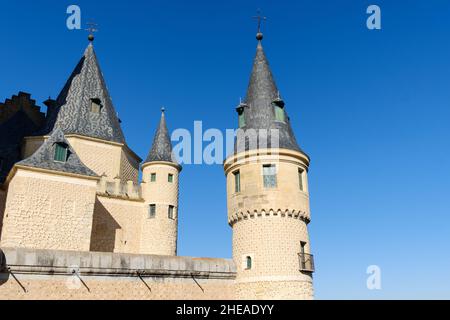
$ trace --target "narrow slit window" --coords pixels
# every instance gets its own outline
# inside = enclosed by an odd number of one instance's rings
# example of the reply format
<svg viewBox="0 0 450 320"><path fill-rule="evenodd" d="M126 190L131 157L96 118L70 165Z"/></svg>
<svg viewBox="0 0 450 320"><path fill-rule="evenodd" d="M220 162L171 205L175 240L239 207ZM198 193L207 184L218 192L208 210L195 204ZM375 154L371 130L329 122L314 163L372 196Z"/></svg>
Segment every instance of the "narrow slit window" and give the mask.
<svg viewBox="0 0 450 320"><path fill-rule="evenodd" d="M173 220L175 219L174 210L174 206L169 206L168 209L168 218Z"/></svg>
<svg viewBox="0 0 450 320"><path fill-rule="evenodd" d="M272 165L264 165L263 168L263 179L264 187L267 188L276 188L277 186L277 181L276 166L271 164Z"/></svg>
<svg viewBox="0 0 450 320"><path fill-rule="evenodd" d="M55 146L54 160L58 162L66 162L67 160L68 151L68 147L66 144L60 143L56 143Z"/></svg>
<svg viewBox="0 0 450 320"><path fill-rule="evenodd" d="M240 171L236 171L232 174L234 174L235 186L235 193L237 193L241 191L241 186L240 175Z"/></svg>
<svg viewBox="0 0 450 320"><path fill-rule="evenodd" d="M304 175L304 171L301 169L299 169L298 172L299 183L299 187L301 191L304 191L304 181L303 183Z"/></svg>
<svg viewBox="0 0 450 320"><path fill-rule="evenodd" d="M156 180L156 173L151 173L150 180L151 182L155 182Z"/></svg>
<svg viewBox="0 0 450 320"><path fill-rule="evenodd" d="M169 183L173 183L173 174L168 174L168 181Z"/></svg>
<svg viewBox="0 0 450 320"><path fill-rule="evenodd" d="M154 204L150 204L149 207L149 218L151 218L151 219L156 217L156 205Z"/></svg>
<svg viewBox="0 0 450 320"><path fill-rule="evenodd" d="M246 269L248 270L252 269L252 258L249 256L247 256L246 259L245 264L246 262Z"/></svg>

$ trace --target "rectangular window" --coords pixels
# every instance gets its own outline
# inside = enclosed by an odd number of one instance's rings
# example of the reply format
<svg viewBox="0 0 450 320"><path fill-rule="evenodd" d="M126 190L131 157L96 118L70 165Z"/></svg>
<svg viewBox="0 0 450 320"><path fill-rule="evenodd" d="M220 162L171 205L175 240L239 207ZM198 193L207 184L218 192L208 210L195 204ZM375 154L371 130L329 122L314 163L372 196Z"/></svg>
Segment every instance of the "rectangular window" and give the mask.
<svg viewBox="0 0 450 320"><path fill-rule="evenodd" d="M149 218L155 218L156 214L156 205L154 204L150 204L149 209Z"/></svg>
<svg viewBox="0 0 450 320"><path fill-rule="evenodd" d="M168 181L169 183L173 183L173 174L168 174Z"/></svg>
<svg viewBox="0 0 450 320"><path fill-rule="evenodd" d="M264 187L267 188L275 188L277 185L276 165L264 165L263 168L263 177Z"/></svg>
<svg viewBox="0 0 450 320"><path fill-rule="evenodd" d="M174 211L174 206L169 206L168 209L168 218L173 220L174 218L175 220Z"/></svg>
<svg viewBox="0 0 450 320"><path fill-rule="evenodd" d="M238 117L239 123L239 128L241 128L245 127L246 123L245 122L245 117L243 112L241 113L240 113Z"/></svg>
<svg viewBox="0 0 450 320"><path fill-rule="evenodd" d="M65 145L57 143L55 146L55 151L54 160L60 162L66 162L67 158L67 148Z"/></svg>
<svg viewBox="0 0 450 320"><path fill-rule="evenodd" d="M299 187L301 191L304 191L303 176L304 171L301 169L299 169L298 172L299 183Z"/></svg>
<svg viewBox="0 0 450 320"><path fill-rule="evenodd" d="M101 100L96 98L92 98L94 99L91 99L91 112L97 114L99 114L101 110L102 105L101 104Z"/></svg>
<svg viewBox="0 0 450 320"><path fill-rule="evenodd" d="M252 269L252 258L249 256L247 256L246 259L246 269L248 270Z"/></svg>
<svg viewBox="0 0 450 320"><path fill-rule="evenodd" d="M237 193L241 191L240 178L240 171L236 171L232 174L234 174L235 182L235 193Z"/></svg>
<svg viewBox="0 0 450 320"><path fill-rule="evenodd" d="M285 114L284 109L279 106L275 105L274 107L275 111L275 117L277 121L280 121L285 122Z"/></svg>
<svg viewBox="0 0 450 320"><path fill-rule="evenodd" d="M156 173L151 173L151 177L150 180L151 182L155 182L156 180Z"/></svg>

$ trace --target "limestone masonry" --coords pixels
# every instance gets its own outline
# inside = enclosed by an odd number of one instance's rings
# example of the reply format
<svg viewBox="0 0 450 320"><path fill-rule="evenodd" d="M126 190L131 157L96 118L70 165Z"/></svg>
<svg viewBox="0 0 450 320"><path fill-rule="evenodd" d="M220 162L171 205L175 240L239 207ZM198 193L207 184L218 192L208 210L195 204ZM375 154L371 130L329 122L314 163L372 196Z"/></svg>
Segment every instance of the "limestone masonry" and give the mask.
<svg viewBox="0 0 450 320"><path fill-rule="evenodd" d="M314 263L308 232L308 225L311 219L309 204L308 175L310 159L296 141L285 106L274 80L262 46L262 33L257 34L257 50L245 100L236 107L239 127L234 153L224 161L227 190L228 222L233 231L233 260L183 257L177 257L178 218L182 211L178 207L179 189L182 167L174 158L164 109L147 158L143 160L128 147L104 79L91 41L57 98L44 101L48 111L43 113L29 94L22 92L0 104L0 299L312 299ZM265 139L254 132L266 131ZM140 169L143 177L139 182Z"/></svg>

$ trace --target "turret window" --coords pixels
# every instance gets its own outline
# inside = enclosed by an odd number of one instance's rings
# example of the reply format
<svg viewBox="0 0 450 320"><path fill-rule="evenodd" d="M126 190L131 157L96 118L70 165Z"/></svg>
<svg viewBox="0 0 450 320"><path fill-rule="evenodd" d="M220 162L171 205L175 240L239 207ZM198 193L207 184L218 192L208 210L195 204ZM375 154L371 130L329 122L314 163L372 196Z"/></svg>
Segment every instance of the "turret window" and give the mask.
<svg viewBox="0 0 450 320"><path fill-rule="evenodd" d="M150 177L150 181L152 182L156 182L156 173L151 173Z"/></svg>
<svg viewBox="0 0 450 320"><path fill-rule="evenodd" d="M234 175L235 189L235 193L241 192L241 188L240 175L240 171L236 171L232 174Z"/></svg>
<svg viewBox="0 0 450 320"><path fill-rule="evenodd" d="M277 186L277 182L276 165L270 164L268 165L263 165L263 179L264 187L267 188L276 188Z"/></svg>
<svg viewBox="0 0 450 320"><path fill-rule="evenodd" d="M156 217L156 205L154 204L150 204L149 207L149 213L148 217L151 219Z"/></svg>
<svg viewBox="0 0 450 320"><path fill-rule="evenodd" d="M298 172L299 186L299 187L301 191L304 191L304 181L303 183L304 175L304 170L299 168Z"/></svg>
<svg viewBox="0 0 450 320"><path fill-rule="evenodd" d="M285 122L285 112L283 108L277 105L274 105L275 117L276 120L278 121Z"/></svg>
<svg viewBox="0 0 450 320"><path fill-rule="evenodd" d="M65 162L67 161L68 153L68 148L67 144L63 143L56 143L55 146L54 157L54 161L61 162Z"/></svg>
<svg viewBox="0 0 450 320"><path fill-rule="evenodd" d="M168 218L173 220L175 219L174 210L174 206L169 206L168 209Z"/></svg>
<svg viewBox="0 0 450 320"><path fill-rule="evenodd" d="M101 100L97 98L93 98L92 100L91 98L91 112L95 114L99 114L101 110L102 106Z"/></svg>
<svg viewBox="0 0 450 320"><path fill-rule="evenodd" d="M245 127L246 123L245 122L245 114L244 112L246 105L242 103L237 107L236 111L238 112L238 116L239 128L241 128Z"/></svg>
<svg viewBox="0 0 450 320"><path fill-rule="evenodd" d="M245 269L248 270L252 269L252 258L249 256L247 256L245 260Z"/></svg>
<svg viewBox="0 0 450 320"><path fill-rule="evenodd" d="M173 183L173 174L168 174L168 181L169 183Z"/></svg>

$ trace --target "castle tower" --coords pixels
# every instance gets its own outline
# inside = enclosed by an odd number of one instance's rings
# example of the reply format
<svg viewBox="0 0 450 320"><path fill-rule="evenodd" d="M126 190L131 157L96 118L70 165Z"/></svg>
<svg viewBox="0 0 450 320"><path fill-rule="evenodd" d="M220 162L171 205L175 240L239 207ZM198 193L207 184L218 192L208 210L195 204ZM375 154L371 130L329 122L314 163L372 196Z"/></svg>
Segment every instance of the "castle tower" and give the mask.
<svg viewBox="0 0 450 320"><path fill-rule="evenodd" d="M307 176L310 159L299 147L293 133L283 100L280 95L274 80L262 46L262 35L259 31L257 49L246 98L237 108L239 120L239 130L234 154L227 158L224 165L227 182L228 221L233 230L233 259L237 267L236 292L236 299L313 299L312 273L314 269L313 258L310 254L310 244L307 226L310 221L309 198Z"/></svg>
<svg viewBox="0 0 450 320"><path fill-rule="evenodd" d="M172 147L165 119L164 109L163 108L160 122L154 138L153 145L145 162L142 166L143 177L142 192L146 207L143 218L141 238L141 253L148 254L173 255L177 255L178 217L178 203L179 181L179 174L181 170L181 166L172 159Z"/></svg>

